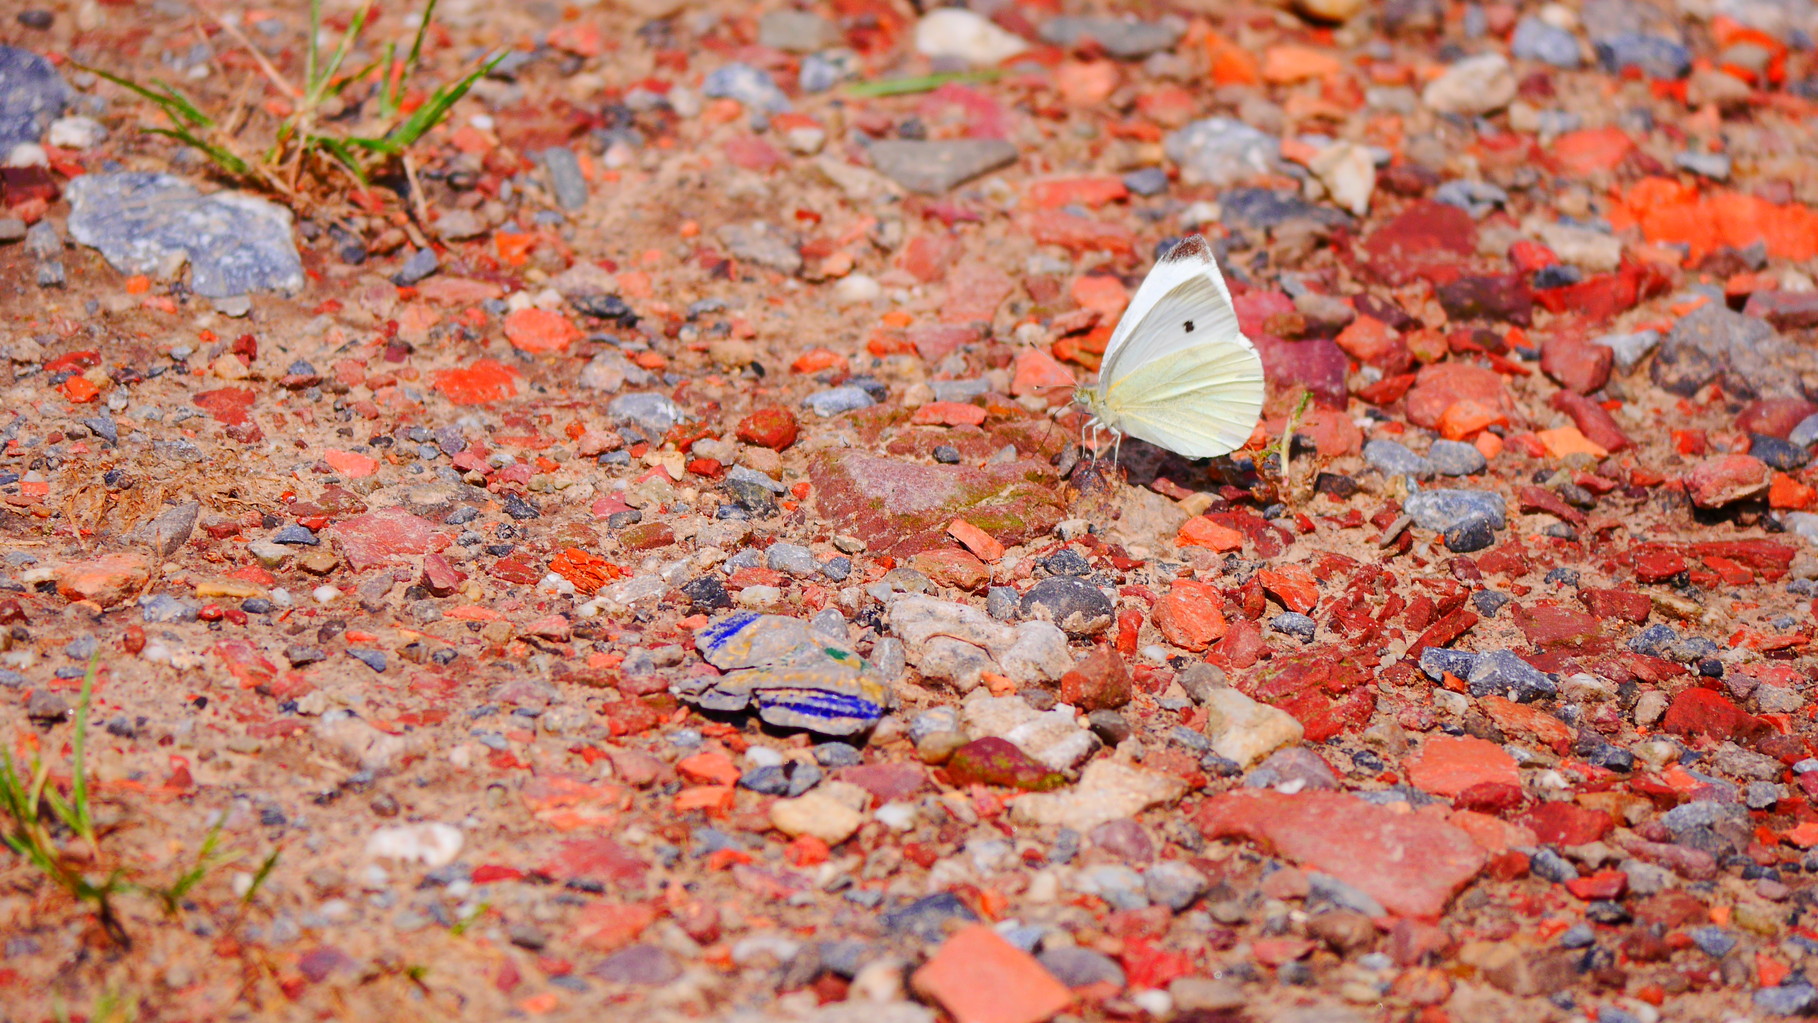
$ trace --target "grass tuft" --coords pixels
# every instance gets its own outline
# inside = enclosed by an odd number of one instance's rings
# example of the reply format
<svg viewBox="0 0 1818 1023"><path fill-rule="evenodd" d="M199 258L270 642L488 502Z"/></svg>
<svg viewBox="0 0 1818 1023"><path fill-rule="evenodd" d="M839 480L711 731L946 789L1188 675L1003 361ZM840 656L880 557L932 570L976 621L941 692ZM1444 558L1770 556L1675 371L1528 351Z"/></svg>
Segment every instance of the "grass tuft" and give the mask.
<svg viewBox="0 0 1818 1023"><path fill-rule="evenodd" d="M263 106L213 118L179 88L157 77L141 83L102 69L77 65L155 105L169 123L143 130L171 138L204 154L225 176L276 195L300 211L318 204L333 192L327 179L338 170L364 189L378 175L401 165L414 176L410 152L506 54L495 53L455 81L442 84L423 97L414 86L437 0L427 0L409 50L400 58L396 42L385 44L380 57L348 73L342 72L372 20L374 2L361 8L329 52L321 52L322 0L312 0L302 83L291 83L231 22L216 21L255 58L272 88L282 96L275 108L285 112L258 119ZM254 147L247 139L260 137L262 128L271 141Z"/></svg>
<svg viewBox="0 0 1818 1023"><path fill-rule="evenodd" d="M123 867L109 867L98 881L82 868L105 860L97 832L86 762L91 697L99 666L99 651L91 657L76 706L71 744L70 783L67 796L50 783L51 764L37 751L28 766L17 761L6 744L0 746L0 842L77 902L89 906L109 939L124 948L132 943L120 920L116 900L130 893L151 897L172 917L179 915L189 894L220 867L236 858L217 852L226 815L210 828L189 867L166 884L132 880ZM278 849L264 859L241 904L246 906L277 864ZM71 843L85 847L79 856L58 838L66 832Z"/></svg>

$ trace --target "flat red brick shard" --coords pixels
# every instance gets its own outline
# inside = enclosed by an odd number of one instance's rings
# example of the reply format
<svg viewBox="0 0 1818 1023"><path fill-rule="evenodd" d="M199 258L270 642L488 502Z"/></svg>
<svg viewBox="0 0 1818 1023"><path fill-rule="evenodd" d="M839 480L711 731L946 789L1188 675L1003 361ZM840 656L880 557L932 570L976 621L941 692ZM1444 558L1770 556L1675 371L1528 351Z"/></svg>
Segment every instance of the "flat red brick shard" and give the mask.
<svg viewBox="0 0 1818 1023"><path fill-rule="evenodd" d="M1486 864L1487 854L1461 829L1419 813L1368 803L1353 796L1329 792L1283 793L1249 790L1222 794L1204 804L1195 821L1208 838L1244 837L1271 847L1280 855L1303 866L1332 875L1373 897L1394 915L1437 919L1452 896L1470 882Z"/></svg>

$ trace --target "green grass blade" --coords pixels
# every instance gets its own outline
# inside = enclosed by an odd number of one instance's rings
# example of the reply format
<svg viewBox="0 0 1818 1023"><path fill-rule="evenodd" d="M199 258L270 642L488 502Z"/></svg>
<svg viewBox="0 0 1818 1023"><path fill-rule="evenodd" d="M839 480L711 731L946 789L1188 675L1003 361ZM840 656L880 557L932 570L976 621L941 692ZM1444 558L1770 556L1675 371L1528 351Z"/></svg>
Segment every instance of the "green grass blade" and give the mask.
<svg viewBox="0 0 1818 1023"><path fill-rule="evenodd" d="M166 136L200 150L222 169L235 176L247 177L252 176L252 168L243 159L219 146L206 142L187 130L177 129L148 128L144 130L148 133Z"/></svg>
<svg viewBox="0 0 1818 1023"><path fill-rule="evenodd" d="M174 120L193 127L206 128L214 126L214 121L201 111L179 91L161 79L152 79L153 83L164 91L159 92L110 72L72 62L77 68L94 74L134 93L160 107Z"/></svg>
<svg viewBox="0 0 1818 1023"><path fill-rule="evenodd" d="M76 709L72 742L72 779L70 803L75 819L67 822L75 833L93 846L95 842L93 818L86 772L86 743L93 686L98 675L100 654L98 649L92 653L83 681Z"/></svg>
<svg viewBox="0 0 1818 1023"><path fill-rule="evenodd" d="M378 63L382 70L375 91L378 108L378 117L381 123L388 122L397 114L401 100L402 84L407 72L396 63L396 45L388 42L383 59Z"/></svg>
<svg viewBox="0 0 1818 1023"><path fill-rule="evenodd" d="M319 39L322 20L322 0L310 0L310 16L309 37L307 41L306 52L305 91L312 90L317 79L316 71L318 64Z"/></svg>
<svg viewBox="0 0 1818 1023"><path fill-rule="evenodd" d="M370 149L395 154L412 145L447 116L450 108L466 94L478 80L495 68L507 54L501 52L454 84L440 88L404 122L392 130L381 140L364 140L361 144Z"/></svg>
<svg viewBox="0 0 1818 1023"><path fill-rule="evenodd" d="M433 18L437 0L429 0L422 14L412 46L405 63L406 76L418 66L425 37Z"/></svg>
<svg viewBox="0 0 1818 1023"><path fill-rule="evenodd" d="M328 61L309 82L306 87L306 106L312 107L319 103L326 94L326 90L345 61L355 41L360 34L372 9L369 3L356 14Z"/></svg>
<svg viewBox="0 0 1818 1023"><path fill-rule="evenodd" d="M311 147L319 147L330 154L350 172L363 187L370 183L364 169L360 164L357 156L349 146L348 141L319 135L309 135L305 141L305 145Z"/></svg>
<svg viewBox="0 0 1818 1023"><path fill-rule="evenodd" d="M281 846L274 848L264 859L255 873L246 891L241 898L241 904L245 906L250 904L276 867L283 851Z"/></svg>
<svg viewBox="0 0 1818 1023"><path fill-rule="evenodd" d="M972 71L937 73L919 76L875 80L849 85L845 90L848 95L859 97L883 97L930 91L950 82L970 83L991 81L1001 77L1006 72L1001 69L985 69Z"/></svg>

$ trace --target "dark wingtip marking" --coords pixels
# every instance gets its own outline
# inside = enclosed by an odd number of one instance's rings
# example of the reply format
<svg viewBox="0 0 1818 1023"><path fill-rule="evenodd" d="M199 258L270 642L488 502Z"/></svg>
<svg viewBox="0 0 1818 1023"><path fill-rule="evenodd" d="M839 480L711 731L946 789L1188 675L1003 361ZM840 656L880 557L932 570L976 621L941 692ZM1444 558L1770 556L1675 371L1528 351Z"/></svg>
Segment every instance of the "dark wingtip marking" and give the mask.
<svg viewBox="0 0 1818 1023"><path fill-rule="evenodd" d="M1194 234L1179 241L1159 262L1168 263L1195 258L1208 261L1213 259L1211 248L1203 235Z"/></svg>

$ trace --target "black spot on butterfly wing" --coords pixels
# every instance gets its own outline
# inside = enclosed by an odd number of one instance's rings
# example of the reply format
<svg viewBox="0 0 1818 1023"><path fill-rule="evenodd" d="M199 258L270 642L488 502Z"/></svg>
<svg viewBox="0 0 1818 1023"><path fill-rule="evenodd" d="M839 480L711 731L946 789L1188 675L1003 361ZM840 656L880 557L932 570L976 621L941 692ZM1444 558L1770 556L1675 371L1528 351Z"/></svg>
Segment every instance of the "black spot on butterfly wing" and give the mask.
<svg viewBox="0 0 1818 1023"><path fill-rule="evenodd" d="M1184 322L1183 325L1185 332L1192 333L1195 329L1195 325L1193 321L1189 320Z"/></svg>

